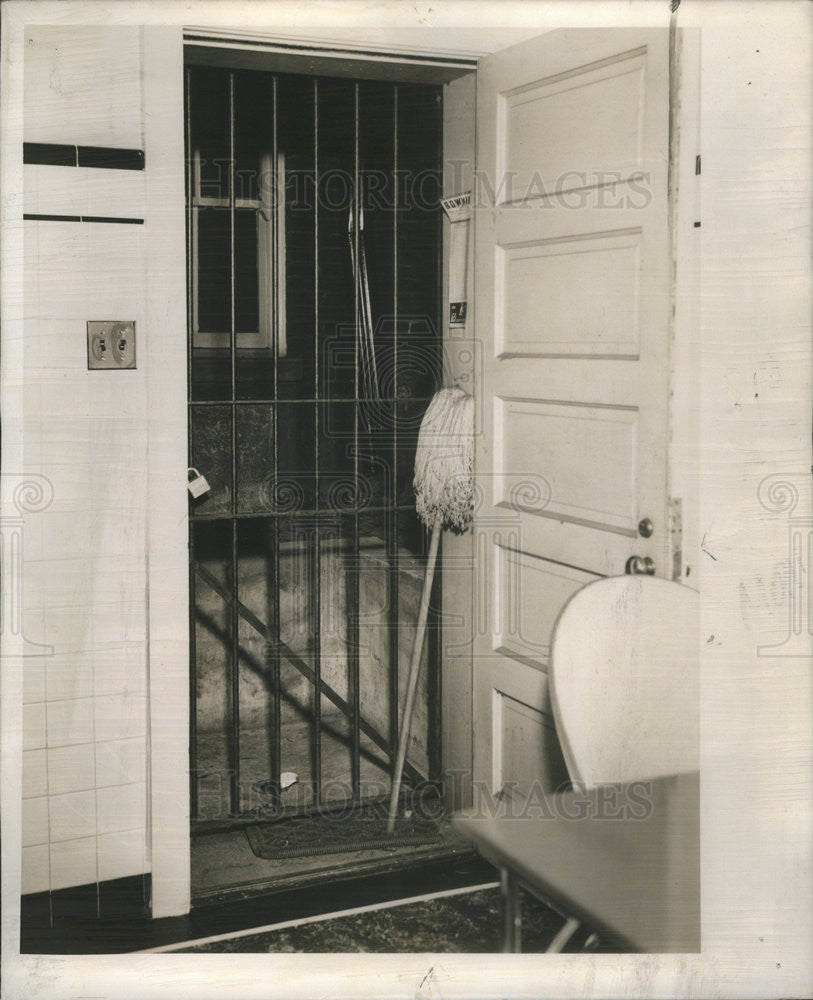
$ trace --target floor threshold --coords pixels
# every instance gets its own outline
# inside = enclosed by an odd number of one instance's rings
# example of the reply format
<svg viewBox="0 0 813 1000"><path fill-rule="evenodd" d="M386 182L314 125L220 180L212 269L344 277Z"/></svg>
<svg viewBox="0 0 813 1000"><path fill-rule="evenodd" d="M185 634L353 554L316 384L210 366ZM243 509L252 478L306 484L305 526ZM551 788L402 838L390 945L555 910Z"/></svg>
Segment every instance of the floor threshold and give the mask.
<svg viewBox="0 0 813 1000"><path fill-rule="evenodd" d="M409 870L429 862L438 862L472 855L470 846L462 842L458 844L433 844L417 848L412 848L408 854L394 851L381 858L360 860L349 860L294 873L284 873L253 879L224 888L214 888L196 892L192 900L193 907L248 899L253 896L274 894L306 887L343 881L356 877L360 878Z"/></svg>
<svg viewBox="0 0 813 1000"><path fill-rule="evenodd" d="M334 870L332 878L319 873L310 882L296 886L279 884L271 890L262 891L245 888L234 890L230 896L196 901L189 914L180 917L115 920L81 919L55 921L52 927L31 928L21 939L21 952L29 954L111 954L177 948L186 943L219 935L234 936L255 929L286 922L326 918L326 914L380 905L391 906L395 902L424 894L436 894L494 882L497 871L469 848L424 858L385 859L381 866L360 871L338 873Z"/></svg>

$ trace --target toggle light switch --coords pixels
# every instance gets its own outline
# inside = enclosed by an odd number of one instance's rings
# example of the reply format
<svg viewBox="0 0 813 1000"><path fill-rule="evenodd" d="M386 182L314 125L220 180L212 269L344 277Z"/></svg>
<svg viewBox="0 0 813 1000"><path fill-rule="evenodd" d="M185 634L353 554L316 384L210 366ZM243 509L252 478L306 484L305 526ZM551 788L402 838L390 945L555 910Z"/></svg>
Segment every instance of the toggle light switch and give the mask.
<svg viewBox="0 0 813 1000"><path fill-rule="evenodd" d="M88 368L91 370L136 369L135 340L135 321L87 321L87 334Z"/></svg>

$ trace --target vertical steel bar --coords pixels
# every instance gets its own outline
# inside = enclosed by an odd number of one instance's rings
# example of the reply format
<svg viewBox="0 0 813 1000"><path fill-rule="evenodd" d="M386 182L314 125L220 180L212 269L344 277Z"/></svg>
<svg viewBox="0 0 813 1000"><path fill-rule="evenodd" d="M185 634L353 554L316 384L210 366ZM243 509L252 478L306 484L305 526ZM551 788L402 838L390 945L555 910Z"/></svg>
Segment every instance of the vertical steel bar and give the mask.
<svg viewBox="0 0 813 1000"><path fill-rule="evenodd" d="M360 494L359 473L359 411L361 404L359 377L360 347L360 313L359 284L357 280L354 285L355 349L355 391L353 451L353 475L355 502L352 516L351 567L348 596L349 613L348 632L351 640L349 663L351 671L352 727L351 785L354 800L358 799L360 792L360 731L359 726L360 704L359 621L359 580L360 568L358 498ZM355 206L354 229L354 258L358 268L360 260L359 246L361 217L360 202L359 137L359 83L354 84L354 184Z"/></svg>
<svg viewBox="0 0 813 1000"><path fill-rule="evenodd" d="M321 721L321 619L322 615L321 588L321 519L317 513L313 538L312 596L314 645L313 744L312 748L314 801L316 805L321 804L322 762ZM314 322L314 377L315 381L314 424L316 431L314 446L315 461L314 468L314 488L315 504L318 508L319 484L319 411L320 390L319 285L319 98L318 79L313 79L314 148Z"/></svg>
<svg viewBox="0 0 813 1000"><path fill-rule="evenodd" d="M392 329L393 373L392 399L390 403L392 419L391 515L388 519L389 532L387 542L387 550L390 562L389 586L390 703L390 762L394 770L399 729L399 581L398 495L398 402L399 394L398 373L398 217L399 203L398 180L398 87L393 84L393 188L394 196L393 227L393 325Z"/></svg>
<svg viewBox="0 0 813 1000"><path fill-rule="evenodd" d="M189 574L189 663L190 697L189 722L190 816L193 822L198 816L197 739L197 671L196 638L195 541L194 521L191 516L188 523L189 540L188 570ZM193 314L192 291L192 258L191 241L193 202L194 193L191 166L193 158L191 128L191 69L186 70L186 153L187 209L186 213L187 231L187 414L188 462L192 465L194 448L191 401L192 397L192 360L193 342L192 319Z"/></svg>
<svg viewBox="0 0 813 1000"><path fill-rule="evenodd" d="M281 631L280 612L280 539L279 518L275 515L272 519L272 538L271 542L272 560L272 619L270 623L271 639L270 657L271 677L271 721L270 786L273 804L278 804L279 798L277 790L281 771L281 738L280 661L279 640ZM275 407L275 439L277 428L278 411Z"/></svg>
<svg viewBox="0 0 813 1000"><path fill-rule="evenodd" d="M311 756L313 771L313 802L318 805L321 801L321 667L321 640L320 636L321 600L320 520L318 513L308 534L308 571L311 614L310 628L313 642L313 661L314 677L311 746Z"/></svg>
<svg viewBox="0 0 813 1000"><path fill-rule="evenodd" d="M443 754L442 735L442 634L440 625L442 604L443 542L441 538L433 590L430 599L429 636L427 669L428 715L428 776L431 782L441 780ZM442 240L443 228L443 217L436 207L433 244L436 248L436 289L442 289L443 273ZM434 349L437 353L435 370L442 374L444 366L442 334L444 319L442 298L437 296L435 314L436 333ZM440 154L441 145L434 148L435 164L442 176L442 158ZM442 137L442 110L438 126ZM435 391L442 386L436 384Z"/></svg>
<svg viewBox="0 0 813 1000"><path fill-rule="evenodd" d="M280 538L278 517L274 517L273 562L274 583L273 590L273 628L274 644L272 652L272 721L271 788L277 788L282 769L281 752L282 743L281 728L281 680L279 642L281 634L280 607ZM279 415L278 396L278 366L279 358L277 353L274 360L273 375L274 425L274 483L278 482ZM272 79L272 156L273 170L277 171L278 153L277 88L278 80L275 75ZM273 266L272 301L273 314L276 318L274 328L278 330L281 326L277 312L281 299L278 284L279 267ZM273 251L275 255L286 252L280 244L276 224L277 216L274 212ZM275 189L277 189L277 179L275 175Z"/></svg>
<svg viewBox="0 0 813 1000"><path fill-rule="evenodd" d="M267 729L268 737L268 781L266 787L270 805L279 805L279 778L281 771L279 692L280 665L278 637L280 633L279 610L279 520L277 516L273 516L265 522L266 560L266 617L267 621L265 655L265 662L269 672L269 717ZM276 407L272 411L272 433L276 438Z"/></svg>
<svg viewBox="0 0 813 1000"><path fill-rule="evenodd" d="M272 247L273 265L271 269L272 275L272 314L274 318L272 326L275 331L280 330L280 319L277 314L280 298L278 284L280 270L278 266L277 255L285 250L279 246L279 235L277 227L278 212L274 211L272 221ZM276 193L276 197L280 197L278 171L278 124L277 119L278 97L277 88L278 80L277 76L271 76L272 92L272 151L273 189ZM273 388L272 397L276 405L278 398L279 359L277 335L275 332L274 339ZM274 467L275 483L278 470L278 457L277 436L275 432L274 439ZM275 416L278 411L275 404Z"/></svg>
<svg viewBox="0 0 813 1000"><path fill-rule="evenodd" d="M237 815L240 810L240 780L239 629L238 598L239 575L238 558L238 519L234 516L237 512L237 433L236 426L237 412L236 273L235 160L235 83L234 72L229 72L229 165L228 169L230 282L230 381L231 385L230 422L231 492L230 500L231 517L231 631L230 686L229 697L230 717L229 746L230 794L230 815Z"/></svg>

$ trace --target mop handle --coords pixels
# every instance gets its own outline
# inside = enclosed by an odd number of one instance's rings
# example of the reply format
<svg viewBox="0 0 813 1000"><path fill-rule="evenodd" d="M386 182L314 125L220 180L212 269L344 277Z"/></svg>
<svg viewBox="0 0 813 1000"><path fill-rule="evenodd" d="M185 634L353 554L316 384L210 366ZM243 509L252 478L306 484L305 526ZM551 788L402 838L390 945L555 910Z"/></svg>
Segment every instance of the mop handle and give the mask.
<svg viewBox="0 0 813 1000"><path fill-rule="evenodd" d="M397 756L388 813L387 832L393 833L411 725L412 717L423 648L430 599L441 532L441 520L437 519L433 527L429 551L409 672L407 695L401 723Z"/></svg>
<svg viewBox="0 0 813 1000"><path fill-rule="evenodd" d="M359 234L359 241L360 275L363 307L361 312L365 318L365 333L368 340L368 345L372 370L372 388L371 395L377 399L379 391L372 320L372 313L367 266L366 250L363 238L363 230Z"/></svg>

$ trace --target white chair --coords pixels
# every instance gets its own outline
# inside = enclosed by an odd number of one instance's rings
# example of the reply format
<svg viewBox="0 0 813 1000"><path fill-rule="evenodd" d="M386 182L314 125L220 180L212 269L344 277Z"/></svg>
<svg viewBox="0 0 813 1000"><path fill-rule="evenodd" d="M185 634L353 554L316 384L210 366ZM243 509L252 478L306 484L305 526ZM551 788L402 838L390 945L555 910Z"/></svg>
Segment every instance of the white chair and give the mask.
<svg viewBox="0 0 813 1000"><path fill-rule="evenodd" d="M455 824L500 871L503 902L503 952L521 951L520 887L530 891L561 913L581 913L587 926L600 926L636 947L653 951L692 950L699 945L699 702L698 657L700 639L698 594L687 587L642 574L602 579L579 590L562 610L553 632L549 686L558 736L575 792L563 792L561 802L578 799L588 807L604 801L606 786L652 781L649 822L603 822L587 813L583 824L567 819L461 817ZM570 915L546 951L560 952L581 923ZM583 946L588 948L597 937L592 933Z"/></svg>
<svg viewBox="0 0 813 1000"><path fill-rule="evenodd" d="M604 578L579 590L563 608L553 632L549 686L557 733L572 783L582 789L699 771L699 677L698 673L699 601L695 590L645 574ZM548 952L559 952L579 926L579 921L570 917L549 946Z"/></svg>
<svg viewBox="0 0 813 1000"><path fill-rule="evenodd" d="M571 780L580 789L699 771L699 595L688 587L644 574L605 578L582 588L567 602L555 625L552 642L549 687L557 733ZM559 952L579 926L579 920L569 918L547 950Z"/></svg>
<svg viewBox="0 0 813 1000"><path fill-rule="evenodd" d="M686 586L645 575L604 578L579 590L563 608L554 630L549 681L555 724L572 782L581 788L699 771L699 681L698 676L699 602L697 593Z"/></svg>

